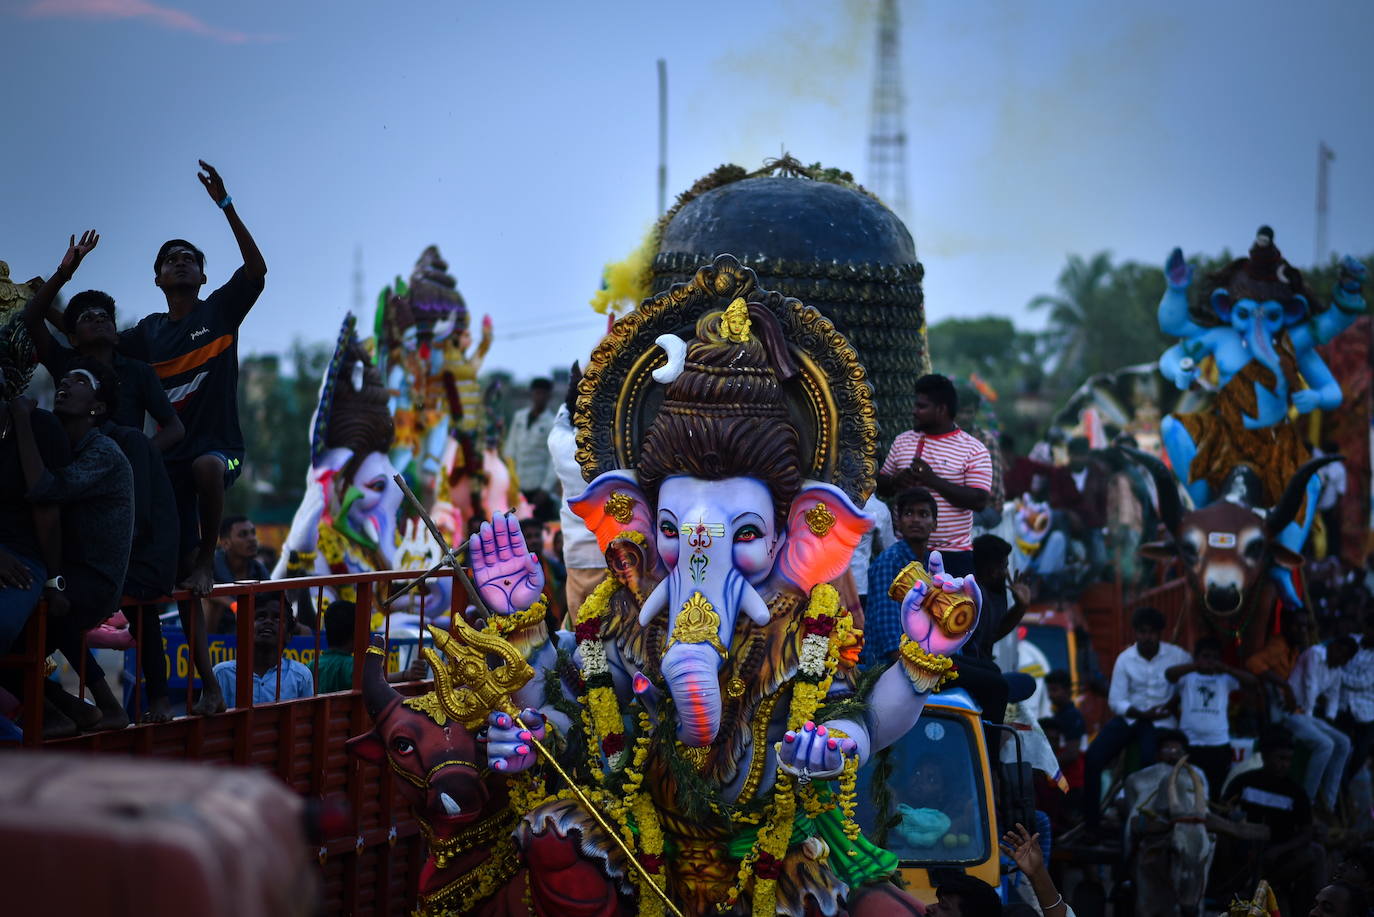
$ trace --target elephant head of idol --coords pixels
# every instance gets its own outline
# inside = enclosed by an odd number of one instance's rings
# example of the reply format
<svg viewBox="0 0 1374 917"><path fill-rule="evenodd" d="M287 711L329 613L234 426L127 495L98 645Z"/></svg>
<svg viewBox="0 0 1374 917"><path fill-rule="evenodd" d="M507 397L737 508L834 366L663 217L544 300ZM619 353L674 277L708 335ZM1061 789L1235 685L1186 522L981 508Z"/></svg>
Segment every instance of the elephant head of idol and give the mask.
<svg viewBox="0 0 1374 917"><path fill-rule="evenodd" d="M846 569L854 547L873 521L858 508L863 500L832 484L808 478L817 454L833 446L839 418L818 424L816 413L835 407L833 397L805 407L804 353L794 353L778 311L805 310L798 301L747 289L699 314L690 335L664 334L656 336L653 379L662 387L661 398L647 411L632 470L621 466L598 475L572 506L606 545L626 530L639 533L656 556L658 583L642 602L638 623L644 627L664 615L666 636L660 669L678 715L678 738L689 747L711 745L720 727L722 703L720 673L738 626L750 622L761 627L771 622L770 602L783 593L806 595L814 585L834 579ZM847 347L825 322L834 344Z"/></svg>
<svg viewBox="0 0 1374 917"><path fill-rule="evenodd" d="M1209 278L1207 300L1217 320L1232 328L1252 357L1274 374L1276 387L1285 385L1285 373L1275 341L1290 327L1310 317L1313 298L1300 271L1286 261L1275 244L1273 229L1261 226L1247 257L1233 261Z"/></svg>
<svg viewBox="0 0 1374 917"><path fill-rule="evenodd" d="M325 491L325 519L338 531L358 545L377 551L388 560L396 545L396 520L403 494L393 480L396 470L388 457L395 435L394 423L388 407L388 394L380 373L356 335L354 317L348 314L323 384L312 437L313 473Z"/></svg>

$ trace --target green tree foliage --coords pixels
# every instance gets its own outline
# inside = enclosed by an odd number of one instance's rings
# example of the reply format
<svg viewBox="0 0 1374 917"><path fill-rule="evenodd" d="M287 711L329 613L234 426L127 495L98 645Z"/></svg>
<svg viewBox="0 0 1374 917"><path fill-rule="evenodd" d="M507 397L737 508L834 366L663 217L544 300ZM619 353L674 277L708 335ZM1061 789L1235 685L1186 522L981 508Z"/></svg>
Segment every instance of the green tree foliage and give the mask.
<svg viewBox="0 0 1374 917"><path fill-rule="evenodd" d="M1155 313L1165 285L1161 267L1130 262L1114 266L1109 252L1101 252L1087 259L1072 254L1057 281L1058 293L1038 296L1029 303L1030 310L1049 310L1049 321L1045 335L1055 359L1049 370L1058 391L1070 391L1089 376L1154 359L1173 342L1159 331Z"/></svg>
<svg viewBox="0 0 1374 917"><path fill-rule="evenodd" d="M1027 309L1048 313L1045 331L1031 332L1017 328L1013 319L996 316L948 319L931 325L928 332L934 370L966 383L974 373L997 391L1000 400L992 407L1001 428L1014 433L1021 444L1043 435L1045 423L1063 401L1089 377L1156 360L1175 340L1159 332L1156 310L1165 288L1162 263L1114 262L1108 251L1089 256L1070 255L1058 278L1056 293L1034 297ZM1202 294L1208 276L1228 264L1234 256L1227 250L1217 255L1195 254L1188 259L1194 267L1194 313L1201 322L1214 321ZM1319 310L1327 307L1340 270L1335 257L1327 263L1303 271ZM1373 256L1363 260L1374 277Z"/></svg>

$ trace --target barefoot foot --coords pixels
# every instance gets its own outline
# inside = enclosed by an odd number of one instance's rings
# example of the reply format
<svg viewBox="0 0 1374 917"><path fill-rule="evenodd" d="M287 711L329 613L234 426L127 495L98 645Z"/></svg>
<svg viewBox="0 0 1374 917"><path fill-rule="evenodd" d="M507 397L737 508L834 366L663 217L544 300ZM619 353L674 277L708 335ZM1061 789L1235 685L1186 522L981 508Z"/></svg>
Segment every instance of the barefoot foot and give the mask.
<svg viewBox="0 0 1374 917"><path fill-rule="evenodd" d="M223 695L216 689L215 691L203 690L201 695L191 709L192 715L207 716L225 712L227 708Z"/></svg>
<svg viewBox="0 0 1374 917"><path fill-rule="evenodd" d="M149 708L142 715L139 721L145 724L153 724L170 722L172 718L170 702L167 697L150 699Z"/></svg>
<svg viewBox="0 0 1374 917"><path fill-rule="evenodd" d="M179 584L179 588L189 590L194 596L205 596L214 586L214 575L212 563L206 562L198 562L193 568L188 576Z"/></svg>

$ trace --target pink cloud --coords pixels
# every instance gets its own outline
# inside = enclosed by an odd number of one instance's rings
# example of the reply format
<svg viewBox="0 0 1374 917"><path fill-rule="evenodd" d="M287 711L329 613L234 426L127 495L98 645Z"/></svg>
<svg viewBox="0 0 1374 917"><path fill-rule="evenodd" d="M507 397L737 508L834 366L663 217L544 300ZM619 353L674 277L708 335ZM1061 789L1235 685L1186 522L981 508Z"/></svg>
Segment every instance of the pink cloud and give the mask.
<svg viewBox="0 0 1374 917"><path fill-rule="evenodd" d="M106 20L121 20L134 19L145 20L167 29L191 33L217 41L233 44L276 40L277 36L244 32L216 27L187 12L158 5L148 0L36 0L23 11L25 16L32 18L56 18Z"/></svg>

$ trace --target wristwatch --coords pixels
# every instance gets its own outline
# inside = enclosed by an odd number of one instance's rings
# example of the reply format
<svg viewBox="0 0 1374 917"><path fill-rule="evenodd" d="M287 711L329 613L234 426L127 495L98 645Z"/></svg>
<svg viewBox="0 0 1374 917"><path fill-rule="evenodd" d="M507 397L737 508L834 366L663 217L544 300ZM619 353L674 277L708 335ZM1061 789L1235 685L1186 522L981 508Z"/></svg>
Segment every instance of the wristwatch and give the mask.
<svg viewBox="0 0 1374 917"><path fill-rule="evenodd" d="M52 589L59 592L65 591L66 583L65 578L59 574L47 580L44 584L44 589Z"/></svg>

